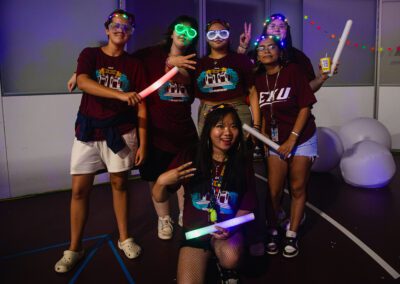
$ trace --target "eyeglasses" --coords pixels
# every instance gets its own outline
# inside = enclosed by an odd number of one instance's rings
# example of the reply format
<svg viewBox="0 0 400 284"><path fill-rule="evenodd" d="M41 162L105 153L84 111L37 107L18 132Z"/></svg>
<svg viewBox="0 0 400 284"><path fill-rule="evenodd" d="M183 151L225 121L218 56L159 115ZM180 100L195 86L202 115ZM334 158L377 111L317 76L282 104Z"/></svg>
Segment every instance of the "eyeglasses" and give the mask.
<svg viewBox="0 0 400 284"><path fill-rule="evenodd" d="M276 30L278 28L280 30L286 30L287 28L286 24L282 23L283 24L277 24L271 23L273 24L269 24L267 28L272 30Z"/></svg>
<svg viewBox="0 0 400 284"><path fill-rule="evenodd" d="M225 40L225 39L229 38L229 36L230 34L228 30L209 30L206 35L208 40L214 40L218 38Z"/></svg>
<svg viewBox="0 0 400 284"><path fill-rule="evenodd" d="M259 52L265 51L267 50L272 51L277 49L277 45L273 44L270 44L266 46L262 45L259 46L255 49Z"/></svg>
<svg viewBox="0 0 400 284"><path fill-rule="evenodd" d="M123 31L124 33L128 34L132 34L134 30L134 29L131 25L127 24L117 23L113 22L109 24L108 28L114 32L118 31L119 29Z"/></svg>
<svg viewBox="0 0 400 284"><path fill-rule="evenodd" d="M183 24L176 24L174 29L177 34L180 35L186 34L186 36L190 39L192 39L196 37L197 35L197 31L189 26L187 26Z"/></svg>

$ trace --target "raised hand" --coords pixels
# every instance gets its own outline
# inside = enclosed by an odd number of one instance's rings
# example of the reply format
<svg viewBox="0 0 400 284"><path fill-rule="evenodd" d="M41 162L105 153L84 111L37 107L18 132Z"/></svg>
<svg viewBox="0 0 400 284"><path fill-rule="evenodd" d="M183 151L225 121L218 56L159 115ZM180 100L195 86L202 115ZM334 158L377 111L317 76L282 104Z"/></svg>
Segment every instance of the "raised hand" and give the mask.
<svg viewBox="0 0 400 284"><path fill-rule="evenodd" d="M239 40L239 44L238 51L244 51L239 53L243 53L248 49L249 43L251 39L251 23L244 22L244 31L240 36Z"/></svg>
<svg viewBox="0 0 400 284"><path fill-rule="evenodd" d="M188 162L188 163L182 165L174 169L172 169L160 175L157 181L158 184L164 186L173 185L187 178L194 176L194 172L196 171L196 168L191 168L192 162Z"/></svg>
<svg viewBox="0 0 400 284"><path fill-rule="evenodd" d="M195 70L195 66L197 63L196 61L192 60L196 55L195 53L184 56L172 56L168 57L167 61L167 65L175 66L179 68L191 69Z"/></svg>

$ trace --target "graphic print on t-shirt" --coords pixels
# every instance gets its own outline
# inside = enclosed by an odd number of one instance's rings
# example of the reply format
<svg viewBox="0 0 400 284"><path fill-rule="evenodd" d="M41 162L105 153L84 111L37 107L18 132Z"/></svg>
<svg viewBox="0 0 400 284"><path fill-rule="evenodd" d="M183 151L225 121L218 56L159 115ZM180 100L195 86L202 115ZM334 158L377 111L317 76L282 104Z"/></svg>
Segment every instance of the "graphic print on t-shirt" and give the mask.
<svg viewBox="0 0 400 284"><path fill-rule="evenodd" d="M238 192L223 191L219 191L215 197L220 209L221 214L234 214L234 208L237 207L238 199ZM191 196L192 201L192 205L197 209L207 211L209 206L210 200L211 198L210 193L204 194L206 195L201 196L201 193L193 193Z"/></svg>
<svg viewBox="0 0 400 284"><path fill-rule="evenodd" d="M121 91L127 92L130 90L130 86L129 81L126 75L117 70L116 71L113 67L109 67L105 68L104 67L96 71L96 76L98 83L112 89L115 89Z"/></svg>
<svg viewBox="0 0 400 284"><path fill-rule="evenodd" d="M168 82L167 82L159 89L158 93L161 100L175 102L186 102L190 100L190 99L186 86L182 84L170 81Z"/></svg>
<svg viewBox="0 0 400 284"><path fill-rule="evenodd" d="M288 88L282 88L269 92L260 92L259 101L259 103L260 107L274 103L276 103L283 102L287 100L289 96L291 88L287 87Z"/></svg>
<svg viewBox="0 0 400 284"><path fill-rule="evenodd" d="M204 93L212 93L226 91L235 89L237 85L239 76L238 76L237 72L230 68L216 68L209 70L204 71L200 73L199 77L197 79L197 83L200 90Z"/></svg>

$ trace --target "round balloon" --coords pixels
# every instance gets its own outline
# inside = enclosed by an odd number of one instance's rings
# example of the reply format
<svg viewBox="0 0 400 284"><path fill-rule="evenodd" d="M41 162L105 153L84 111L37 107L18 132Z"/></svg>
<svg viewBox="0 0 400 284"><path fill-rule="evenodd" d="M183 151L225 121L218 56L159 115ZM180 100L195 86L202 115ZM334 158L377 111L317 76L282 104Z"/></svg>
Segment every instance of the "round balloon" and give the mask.
<svg viewBox="0 0 400 284"><path fill-rule="evenodd" d="M327 172L335 168L339 163L343 153L344 152L341 140L338 134L333 130L329 128L325 127L317 127L318 147L318 156L315 161L311 169L312 171L317 172Z"/></svg>
<svg viewBox="0 0 400 284"><path fill-rule="evenodd" d="M369 188L380 188L386 186L392 179L396 171L396 166L391 152L384 146L373 141L366 140L355 144L353 147L345 151L340 162L340 169L345 182L356 187Z"/></svg>
<svg viewBox="0 0 400 284"><path fill-rule="evenodd" d="M391 136L389 132L385 126L376 119L364 117L359 117L361 118L356 118L341 127L338 134L342 141L345 152L355 144L361 141L368 140L376 142L384 146L389 150L391 150Z"/></svg>

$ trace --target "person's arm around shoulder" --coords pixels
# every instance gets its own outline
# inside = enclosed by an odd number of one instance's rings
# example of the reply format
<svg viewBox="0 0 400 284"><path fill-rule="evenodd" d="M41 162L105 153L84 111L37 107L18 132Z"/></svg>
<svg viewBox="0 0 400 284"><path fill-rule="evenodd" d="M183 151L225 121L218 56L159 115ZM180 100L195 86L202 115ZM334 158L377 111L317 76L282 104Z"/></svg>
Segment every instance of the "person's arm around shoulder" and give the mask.
<svg viewBox="0 0 400 284"><path fill-rule="evenodd" d="M152 196L156 202L164 202L169 199L170 194L167 190L168 186L172 186L177 184L188 178L193 177L196 170L196 168L192 168L192 162L188 162L178 167L165 172L159 176L157 180L152 189Z"/></svg>

